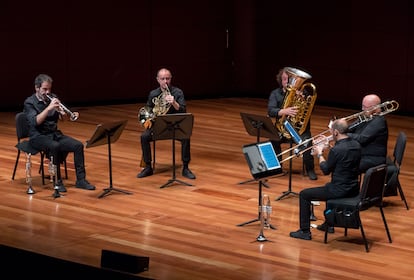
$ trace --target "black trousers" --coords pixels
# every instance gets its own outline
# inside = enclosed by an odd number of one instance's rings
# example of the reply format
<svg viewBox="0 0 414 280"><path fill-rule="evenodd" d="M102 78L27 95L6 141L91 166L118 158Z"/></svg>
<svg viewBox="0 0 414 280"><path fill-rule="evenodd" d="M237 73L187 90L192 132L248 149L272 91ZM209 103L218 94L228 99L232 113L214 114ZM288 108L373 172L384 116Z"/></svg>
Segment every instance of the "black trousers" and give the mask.
<svg viewBox="0 0 414 280"><path fill-rule="evenodd" d="M43 135L37 136L29 141L34 148L45 151L49 157L53 157L53 164L56 165L57 173L57 179L61 179L60 165L63 161L67 154L67 153L72 152L74 153L74 160L76 175L77 180L85 179L86 175L84 164L84 145L80 141L73 138L69 136L58 133L52 133L54 134Z"/></svg>
<svg viewBox="0 0 414 280"><path fill-rule="evenodd" d="M341 192L334 192L330 191L328 187L324 186L309 188L302 190L299 194L300 219L300 228L304 231L310 230L310 225L311 203L313 201L326 201L330 199L333 199L352 196L357 195L358 191L355 193L348 193L348 194Z"/></svg>
<svg viewBox="0 0 414 280"><path fill-rule="evenodd" d="M150 142L153 141L153 131L150 129L146 129L141 135L141 144L143 159L146 165L147 166L151 166L152 159L152 155L151 151ZM178 141L182 142L181 143L181 155L184 166L188 165L191 159L190 148L190 139L183 139Z"/></svg>

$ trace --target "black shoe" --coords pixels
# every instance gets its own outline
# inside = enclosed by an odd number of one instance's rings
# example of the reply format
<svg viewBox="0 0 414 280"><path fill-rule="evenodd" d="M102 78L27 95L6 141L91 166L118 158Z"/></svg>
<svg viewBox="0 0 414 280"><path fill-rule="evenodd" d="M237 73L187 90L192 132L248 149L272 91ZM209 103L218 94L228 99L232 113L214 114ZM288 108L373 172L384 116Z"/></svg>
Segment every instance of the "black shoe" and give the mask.
<svg viewBox="0 0 414 280"><path fill-rule="evenodd" d="M62 180L60 180L62 179L58 180L55 186L59 192L67 192L67 191L64 185Z"/></svg>
<svg viewBox="0 0 414 280"><path fill-rule="evenodd" d="M307 172L310 179L311 180L317 180L317 176L314 170L308 170L308 172Z"/></svg>
<svg viewBox="0 0 414 280"><path fill-rule="evenodd" d="M306 232L302 230L297 230L299 231L291 232L290 233L290 237L302 239L306 240L310 240L312 239L311 232L309 231Z"/></svg>
<svg viewBox="0 0 414 280"><path fill-rule="evenodd" d="M189 179L195 179L196 177L191 171L189 168L183 168L182 172L182 176L183 176Z"/></svg>
<svg viewBox="0 0 414 280"><path fill-rule="evenodd" d="M79 188L81 188L87 190L95 190L95 186L90 184L86 179L81 179L83 180L78 180L76 183L76 187Z"/></svg>
<svg viewBox="0 0 414 280"><path fill-rule="evenodd" d="M327 226L329 225L325 222L322 224L317 226L317 229L321 231L324 231L325 233L326 229L327 227L328 229L328 233L334 233L334 227L332 226Z"/></svg>
<svg viewBox="0 0 414 280"><path fill-rule="evenodd" d="M145 167L138 175L137 173L137 178L141 178L153 175L153 169L150 167Z"/></svg>

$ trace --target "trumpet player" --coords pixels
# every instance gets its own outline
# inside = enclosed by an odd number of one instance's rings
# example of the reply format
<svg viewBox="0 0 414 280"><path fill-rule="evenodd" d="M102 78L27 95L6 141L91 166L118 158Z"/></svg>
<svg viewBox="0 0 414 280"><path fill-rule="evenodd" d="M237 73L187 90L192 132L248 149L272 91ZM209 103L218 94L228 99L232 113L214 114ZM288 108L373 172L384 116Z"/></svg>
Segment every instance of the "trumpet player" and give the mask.
<svg viewBox="0 0 414 280"><path fill-rule="evenodd" d="M282 108L284 100L287 94L287 88L289 80L289 76L285 67L279 70L276 76L277 84L278 82L279 87L271 91L268 101L268 113L269 117L273 117L277 119L281 118L284 116L295 116L298 112L298 108L294 107L290 107ZM317 180L317 176L314 169L314 158L310 150L303 153L303 160L306 170L307 174L311 180ZM281 143L288 141L283 137L278 141L272 141L276 154L281 154ZM309 121L305 130L300 137L304 140L311 138L310 121ZM297 94L304 94L298 91Z"/></svg>
<svg viewBox="0 0 414 280"><path fill-rule="evenodd" d="M160 86L150 92L147 100L146 107L154 109L155 105L153 101L157 99L160 104L166 102L164 106L168 106L167 114L182 113L186 113L186 103L183 91L180 89L171 85L172 74L169 69L163 68L157 71L156 79L159 85ZM152 135L153 132L150 126L141 133L141 143L142 155L145 165L145 167L137 174L137 178L141 178L153 175L153 170L151 166L152 159L150 143L153 139ZM189 168L189 163L191 159L190 148L190 139L181 139L181 155L183 164L182 175L190 179L195 179L196 177ZM165 96L165 100L158 100L161 94ZM168 94L163 94L166 90Z"/></svg>
<svg viewBox="0 0 414 280"><path fill-rule="evenodd" d="M316 142L321 144L313 147L314 151L319 161L319 165L324 175L331 174L331 181L323 186L308 188L303 190L299 193L300 221L300 229L290 233L290 237L308 240L312 239L310 227L311 201L326 201L331 199L356 196L359 192L359 166L361 158L361 146L358 142L347 135L348 125L346 120L342 118L333 121L330 127L330 132L335 145L330 149L326 158L323 154L323 151L326 146L319 139L315 139ZM320 230L325 230L328 224L324 223L316 227ZM333 232L334 228L328 228L328 232Z"/></svg>
<svg viewBox="0 0 414 280"><path fill-rule="evenodd" d="M56 172L57 184L59 192L66 192L66 189L61 178L60 169L60 165L63 161L65 156L70 152L74 152L74 160L76 172L76 187L88 190L95 190L95 186L89 183L86 179L86 173L84 163L84 147L82 142L64 134L58 128L58 122L63 116L67 115L62 106L60 100L56 97L51 97L51 92L53 80L49 75L43 74L39 74L34 81L34 88L35 92L24 101L24 111L27 117L29 125L29 136L31 145L35 148L39 150L45 151L48 158L53 157L53 164L56 165Z"/></svg>

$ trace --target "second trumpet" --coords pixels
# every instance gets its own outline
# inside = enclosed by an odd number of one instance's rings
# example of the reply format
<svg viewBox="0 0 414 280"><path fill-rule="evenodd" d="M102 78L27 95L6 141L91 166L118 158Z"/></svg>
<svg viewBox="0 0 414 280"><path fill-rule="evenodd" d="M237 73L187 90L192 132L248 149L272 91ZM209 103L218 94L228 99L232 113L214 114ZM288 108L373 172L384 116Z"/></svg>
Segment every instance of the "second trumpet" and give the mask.
<svg viewBox="0 0 414 280"><path fill-rule="evenodd" d="M67 107L60 102L59 103L59 108L66 113L69 114L70 118L71 121L75 121L79 118L79 114L78 112L74 112L70 111ZM54 97L55 98L57 97L53 95L46 95L49 100L52 101Z"/></svg>

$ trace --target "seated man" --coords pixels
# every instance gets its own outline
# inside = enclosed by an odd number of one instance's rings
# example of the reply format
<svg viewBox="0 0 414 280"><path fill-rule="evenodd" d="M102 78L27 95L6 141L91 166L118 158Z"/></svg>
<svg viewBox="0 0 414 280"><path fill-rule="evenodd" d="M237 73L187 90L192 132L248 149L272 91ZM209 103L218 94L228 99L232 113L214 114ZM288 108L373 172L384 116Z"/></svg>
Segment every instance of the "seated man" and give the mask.
<svg viewBox="0 0 414 280"><path fill-rule="evenodd" d="M300 229L290 233L290 237L311 240L310 224L311 204L312 201L326 201L330 199L356 196L359 192L359 167L361 156L361 147L359 143L351 138L347 136L348 124L344 118L333 121L330 130L335 144L330 150L326 161L323 155L323 150L326 145L315 145L313 149L319 160L320 168L325 176L331 173L331 181L323 186L304 189L299 193L300 219ZM315 143L324 143L319 139L315 139Z"/></svg>

